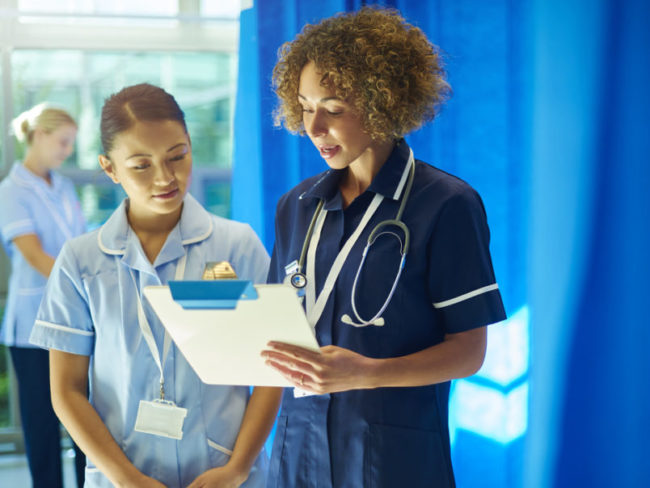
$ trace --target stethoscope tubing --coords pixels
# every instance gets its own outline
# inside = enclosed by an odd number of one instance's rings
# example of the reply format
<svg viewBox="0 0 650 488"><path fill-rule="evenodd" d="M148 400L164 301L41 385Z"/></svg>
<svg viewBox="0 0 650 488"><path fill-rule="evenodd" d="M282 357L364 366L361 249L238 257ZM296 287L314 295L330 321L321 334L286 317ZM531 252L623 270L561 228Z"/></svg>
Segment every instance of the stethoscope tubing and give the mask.
<svg viewBox="0 0 650 488"><path fill-rule="evenodd" d="M343 322L358 327L373 325L382 326L384 322L381 316L386 309L393 296L405 265L405 260L410 246L410 233L408 227L401 219L413 185L415 170L415 163L411 152L409 174L395 219L380 221L371 231L368 237L359 266L356 273L351 293L351 305L354 314L359 323L352 321L347 314L342 317ZM390 291L385 301L373 318L367 321L361 318L356 307L356 291L359 278L368 253L369 249L378 237L386 233L394 235L400 242L400 248L401 258L398 270ZM316 223L324 205L324 200L320 198L307 230L296 269L290 280L291 284L298 289L304 288L308 282L303 270L306 256L312 237ZM404 235L404 242L395 232L381 231L388 226L395 226L401 229Z"/></svg>
<svg viewBox="0 0 650 488"><path fill-rule="evenodd" d="M415 167L415 162L413 161L409 170L409 174L402 198L395 219L385 220L378 223L372 230L367 240L367 246L372 245L377 236L380 229L389 225L395 225L401 228L406 236L402 248L402 256L407 254L410 241L410 233L407 226L402 222L401 218L407 201L410 195L414 179ZM309 244L310 244L316 222L322 210L324 204L324 200L320 199L310 222L302 247L298 264L298 272L302 273Z"/></svg>

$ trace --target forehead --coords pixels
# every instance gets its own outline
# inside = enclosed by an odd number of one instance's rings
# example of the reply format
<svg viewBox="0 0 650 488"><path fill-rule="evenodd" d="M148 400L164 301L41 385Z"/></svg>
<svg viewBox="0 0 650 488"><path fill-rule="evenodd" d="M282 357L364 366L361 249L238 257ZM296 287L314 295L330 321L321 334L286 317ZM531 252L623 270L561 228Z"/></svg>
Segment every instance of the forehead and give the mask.
<svg viewBox="0 0 650 488"><path fill-rule="evenodd" d="M49 133L56 137L75 137L77 130L77 126L70 124L65 124L58 127Z"/></svg>
<svg viewBox="0 0 650 488"><path fill-rule="evenodd" d="M325 98L331 98L336 96L333 87L328 83L323 81L323 73L318 70L314 62L310 61L302 68L300 76L298 92L300 96L310 101L319 101Z"/></svg>
<svg viewBox="0 0 650 488"><path fill-rule="evenodd" d="M176 121L166 120L164 121L137 121L128 129L117 134L113 147L113 153L118 153L136 151L163 152L175 145L181 143L189 143L187 135L182 125Z"/></svg>

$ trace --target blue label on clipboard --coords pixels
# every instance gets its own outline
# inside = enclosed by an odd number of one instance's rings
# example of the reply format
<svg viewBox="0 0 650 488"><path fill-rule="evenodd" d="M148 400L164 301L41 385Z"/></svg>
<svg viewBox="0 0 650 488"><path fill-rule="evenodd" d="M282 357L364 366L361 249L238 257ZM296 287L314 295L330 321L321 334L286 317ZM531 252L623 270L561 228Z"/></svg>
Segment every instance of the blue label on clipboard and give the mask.
<svg viewBox="0 0 650 488"><path fill-rule="evenodd" d="M235 309L239 300L252 300L258 298L257 292L251 281L247 280L204 280L200 281L171 281L168 283L173 299L185 309Z"/></svg>

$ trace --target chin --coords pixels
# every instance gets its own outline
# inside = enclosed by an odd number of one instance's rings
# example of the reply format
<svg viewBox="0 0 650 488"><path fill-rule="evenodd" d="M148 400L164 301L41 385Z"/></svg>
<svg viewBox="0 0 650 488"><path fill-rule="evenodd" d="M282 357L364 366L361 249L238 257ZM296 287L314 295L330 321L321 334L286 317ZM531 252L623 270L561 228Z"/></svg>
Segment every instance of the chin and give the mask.
<svg viewBox="0 0 650 488"><path fill-rule="evenodd" d="M325 159L325 161L328 166L329 167L334 170L339 170L347 168L350 164L350 162L346 160L342 159L335 158L329 160Z"/></svg>

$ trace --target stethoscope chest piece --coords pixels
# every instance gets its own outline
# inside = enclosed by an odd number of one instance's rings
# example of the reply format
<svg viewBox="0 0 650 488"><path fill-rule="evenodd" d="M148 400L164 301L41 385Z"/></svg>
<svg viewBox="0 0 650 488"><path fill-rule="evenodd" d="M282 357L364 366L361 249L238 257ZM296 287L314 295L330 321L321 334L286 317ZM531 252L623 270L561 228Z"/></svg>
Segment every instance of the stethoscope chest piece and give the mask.
<svg viewBox="0 0 650 488"><path fill-rule="evenodd" d="M289 284L295 288L296 288L299 293L299 296L304 293L304 289L307 283L307 279L300 266L297 260L292 262L285 266L285 284Z"/></svg>
<svg viewBox="0 0 650 488"><path fill-rule="evenodd" d="M300 272L294 272L290 277L290 282L292 286L298 289L301 289L305 287L307 282L305 274Z"/></svg>

